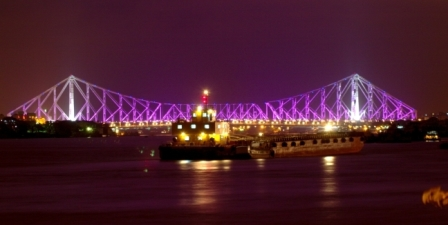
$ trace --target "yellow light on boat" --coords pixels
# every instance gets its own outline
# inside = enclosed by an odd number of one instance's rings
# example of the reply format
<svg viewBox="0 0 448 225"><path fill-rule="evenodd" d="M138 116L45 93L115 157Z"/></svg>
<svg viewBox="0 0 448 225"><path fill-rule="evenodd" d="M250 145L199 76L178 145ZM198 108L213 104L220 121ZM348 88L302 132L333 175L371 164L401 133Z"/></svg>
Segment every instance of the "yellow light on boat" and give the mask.
<svg viewBox="0 0 448 225"><path fill-rule="evenodd" d="M333 127L331 124L327 124L327 126L326 124L324 128L325 130L326 131L330 131L334 128Z"/></svg>
<svg viewBox="0 0 448 225"><path fill-rule="evenodd" d="M204 90L203 94L208 96L209 93L208 90Z"/></svg>
<svg viewBox="0 0 448 225"><path fill-rule="evenodd" d="M202 106L198 106L197 108L197 112L201 112L202 110Z"/></svg>

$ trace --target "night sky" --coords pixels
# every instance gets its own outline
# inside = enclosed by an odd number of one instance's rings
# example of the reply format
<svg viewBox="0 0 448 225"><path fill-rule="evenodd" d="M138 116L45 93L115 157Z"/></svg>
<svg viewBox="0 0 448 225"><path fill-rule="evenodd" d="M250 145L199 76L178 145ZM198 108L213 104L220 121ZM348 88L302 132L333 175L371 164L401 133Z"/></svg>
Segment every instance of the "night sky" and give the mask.
<svg viewBox="0 0 448 225"><path fill-rule="evenodd" d="M72 74L91 83L124 94L153 101L176 103L199 103L202 89L207 88L211 91L210 103L239 103L250 102L259 103L297 95L329 84L356 73L416 109L420 115L431 112L448 111L448 1L399 0L309 1L247 1L243 0L165 1L135 0L116 1L72 0L38 1L2 0L0 5L0 113L5 114L46 90Z"/></svg>

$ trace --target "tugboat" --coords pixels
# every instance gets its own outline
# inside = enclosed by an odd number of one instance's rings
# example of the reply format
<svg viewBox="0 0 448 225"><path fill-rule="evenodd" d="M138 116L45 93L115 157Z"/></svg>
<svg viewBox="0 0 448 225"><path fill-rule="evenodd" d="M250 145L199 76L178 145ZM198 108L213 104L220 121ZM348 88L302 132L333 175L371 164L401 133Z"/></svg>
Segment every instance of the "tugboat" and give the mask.
<svg viewBox="0 0 448 225"><path fill-rule="evenodd" d="M223 159L250 158L247 145L241 146L231 145L229 139L230 139L229 134L230 126L228 122L221 122L216 121L216 111L207 105L208 99L208 92L206 89L203 93L202 99L203 105L197 107L197 108L191 115L191 120L186 120L180 119L172 123L172 135L174 136L171 143L159 146L160 159L165 160L181 160L186 159L193 160L206 159L204 160Z"/></svg>
<svg viewBox="0 0 448 225"><path fill-rule="evenodd" d="M364 146L363 133L354 133L350 132L338 133L308 134L289 136L266 136L258 138L236 141L231 140L229 134L230 130L230 126L228 122L216 121L216 111L207 106L208 96L208 91L204 91L202 99L203 105L199 106L191 115L191 120L178 120L172 123L172 133L173 137L172 142L159 146L159 154L161 160L204 160L227 159L273 158L332 155L359 153Z"/></svg>

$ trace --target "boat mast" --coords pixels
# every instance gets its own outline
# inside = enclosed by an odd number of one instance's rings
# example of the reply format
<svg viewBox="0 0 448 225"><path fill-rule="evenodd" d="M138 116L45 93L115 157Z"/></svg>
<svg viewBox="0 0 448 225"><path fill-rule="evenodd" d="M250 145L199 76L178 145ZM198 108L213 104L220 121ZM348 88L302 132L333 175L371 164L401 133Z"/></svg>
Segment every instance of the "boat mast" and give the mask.
<svg viewBox="0 0 448 225"><path fill-rule="evenodd" d="M206 111L207 109L207 108L209 93L207 89L203 91L202 100L203 106Z"/></svg>

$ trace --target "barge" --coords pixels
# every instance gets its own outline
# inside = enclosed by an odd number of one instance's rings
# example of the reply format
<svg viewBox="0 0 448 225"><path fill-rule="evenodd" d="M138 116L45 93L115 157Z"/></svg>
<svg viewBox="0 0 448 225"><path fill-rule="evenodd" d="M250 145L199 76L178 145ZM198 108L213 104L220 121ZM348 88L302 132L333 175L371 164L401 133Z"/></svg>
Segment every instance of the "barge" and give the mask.
<svg viewBox="0 0 448 225"><path fill-rule="evenodd" d="M261 141L253 141L248 148L248 151L251 158L279 158L292 157L315 156L323 156L358 153L361 151L364 145L364 138L362 133L346 132L348 133L332 133L312 134L294 135L296 136L271 137Z"/></svg>

